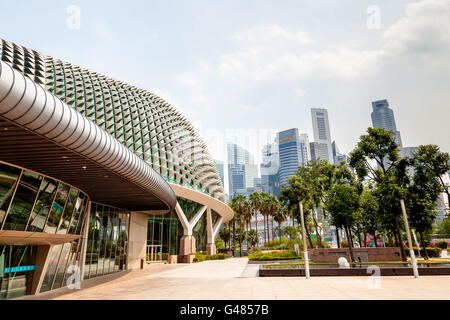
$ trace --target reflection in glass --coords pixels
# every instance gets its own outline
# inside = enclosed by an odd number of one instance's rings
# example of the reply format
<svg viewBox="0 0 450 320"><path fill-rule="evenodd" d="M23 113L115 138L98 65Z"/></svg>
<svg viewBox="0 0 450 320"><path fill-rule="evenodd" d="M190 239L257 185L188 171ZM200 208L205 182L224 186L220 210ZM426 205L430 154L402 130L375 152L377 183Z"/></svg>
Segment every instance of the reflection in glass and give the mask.
<svg viewBox="0 0 450 320"><path fill-rule="evenodd" d="M49 178L45 178L41 185L37 201L33 209L27 231L39 232L43 231L47 217L56 194L57 188L57 182L54 180Z"/></svg>
<svg viewBox="0 0 450 320"><path fill-rule="evenodd" d="M36 251L36 247L30 246L22 246L0 245L0 300L14 298L31 293L31 286L33 278L33 271ZM17 270L17 267L27 267L29 270Z"/></svg>
<svg viewBox="0 0 450 320"><path fill-rule="evenodd" d="M71 188L66 206L64 209L64 211L60 226L59 227L57 233L60 234L66 234L67 232L72 215L75 203L77 198L78 192L75 188Z"/></svg>
<svg viewBox="0 0 450 320"><path fill-rule="evenodd" d="M87 254L86 255L85 278L91 278L126 269L126 245L128 234L129 212L114 208L93 203L91 207L91 213L89 226Z"/></svg>
<svg viewBox="0 0 450 320"><path fill-rule="evenodd" d="M43 177L30 171L24 171L21 177L10 208L4 226L3 230L9 230L24 231L30 214L32 209Z"/></svg>
<svg viewBox="0 0 450 320"><path fill-rule="evenodd" d="M53 246L53 247L50 254L51 254L46 273L44 277L40 292L45 292L50 290L58 264L59 259L63 246L64 245L60 244Z"/></svg>
<svg viewBox="0 0 450 320"><path fill-rule="evenodd" d="M14 192L16 186L17 180L21 172L21 169L4 164L0 162L0 229L2 224L10 203L11 198Z"/></svg>
<svg viewBox="0 0 450 320"><path fill-rule="evenodd" d="M73 215L71 223L70 222L69 234L75 234L76 229L80 215L82 209L82 205L84 200L84 195L81 193L80 193L76 201Z"/></svg>
<svg viewBox="0 0 450 320"><path fill-rule="evenodd" d="M65 184L59 183L58 190L54 201L52 207L49 217L47 221L47 224L44 231L47 233L56 233L57 228L68 196L69 190L69 186Z"/></svg>

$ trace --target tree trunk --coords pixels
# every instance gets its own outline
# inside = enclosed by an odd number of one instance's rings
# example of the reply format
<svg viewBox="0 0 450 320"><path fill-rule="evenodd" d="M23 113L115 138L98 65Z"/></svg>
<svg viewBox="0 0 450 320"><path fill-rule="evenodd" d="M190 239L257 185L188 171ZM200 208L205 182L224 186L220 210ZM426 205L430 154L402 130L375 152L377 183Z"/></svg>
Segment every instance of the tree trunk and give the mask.
<svg viewBox="0 0 450 320"><path fill-rule="evenodd" d="M316 239L318 248L322 248L322 244L321 237L318 231L318 226L314 213L315 213L315 209L314 208L311 214L313 219L313 221L316 234Z"/></svg>
<svg viewBox="0 0 450 320"><path fill-rule="evenodd" d="M358 237L359 247L362 247L361 234L359 227L357 227L357 231Z"/></svg>
<svg viewBox="0 0 450 320"><path fill-rule="evenodd" d="M423 232L420 232L421 243L424 251L424 255L426 260L429 260L428 251L427 253L424 237ZM419 248L418 249L419 251Z"/></svg>
<svg viewBox="0 0 450 320"><path fill-rule="evenodd" d="M364 243L364 247L367 248L367 240L366 242L367 237L367 233L365 232L363 232L364 241L363 239Z"/></svg>
<svg viewBox="0 0 450 320"><path fill-rule="evenodd" d="M348 240L349 250L351 262L355 262L352 245L351 236L351 232L348 227L349 226L344 225L344 229Z"/></svg>
<svg viewBox="0 0 450 320"><path fill-rule="evenodd" d="M255 219L256 229L257 239L258 237L258 214L256 210L255 211ZM257 241L256 244L257 247L259 247L259 241Z"/></svg>
<svg viewBox="0 0 450 320"><path fill-rule="evenodd" d="M404 248L404 245L401 236L401 232L399 223L397 214L396 216L395 214L394 218L395 226L399 243L400 245L401 251L402 261L406 262L407 260Z"/></svg>
<svg viewBox="0 0 450 320"><path fill-rule="evenodd" d="M274 221L272 217L272 241L275 242L275 238L274 227Z"/></svg>
<svg viewBox="0 0 450 320"><path fill-rule="evenodd" d="M279 233L280 243L280 247L282 243L282 236L281 227L281 223L278 223L279 229Z"/></svg>
<svg viewBox="0 0 450 320"><path fill-rule="evenodd" d="M305 223L305 229L308 239L310 246L311 250L313 248L312 239L311 241L310 233L307 227L306 222Z"/></svg>
<svg viewBox="0 0 450 320"><path fill-rule="evenodd" d="M375 247L379 247L377 245L377 241L376 232L373 233Z"/></svg>
<svg viewBox="0 0 450 320"><path fill-rule="evenodd" d="M340 241L339 233L339 229L340 228L336 227L336 231L337 245L338 248L341 248Z"/></svg>

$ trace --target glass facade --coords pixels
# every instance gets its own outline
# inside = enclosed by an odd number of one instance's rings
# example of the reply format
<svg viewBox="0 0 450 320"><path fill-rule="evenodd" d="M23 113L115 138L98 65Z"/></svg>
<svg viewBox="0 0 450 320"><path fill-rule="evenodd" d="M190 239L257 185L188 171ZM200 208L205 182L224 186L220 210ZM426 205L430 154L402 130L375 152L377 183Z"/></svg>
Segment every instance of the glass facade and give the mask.
<svg viewBox="0 0 450 320"><path fill-rule="evenodd" d="M86 254L86 258L84 274L84 279L87 279L108 274L115 272L121 271L126 269L126 257L129 227L130 213L127 211L96 203L92 203L90 217L88 232L88 240Z"/></svg>
<svg viewBox="0 0 450 320"><path fill-rule="evenodd" d="M36 247L30 246L22 246L0 245L0 300L14 298L28 294L30 294L31 283L35 267L34 264L34 259L36 252Z"/></svg>
<svg viewBox="0 0 450 320"><path fill-rule="evenodd" d="M10 164L0 162L0 216L1 230L27 231L36 232L67 234L77 235L81 235L81 226L85 216L88 201L88 197L79 190L64 183L25 169L22 169Z"/></svg>
<svg viewBox="0 0 450 320"><path fill-rule="evenodd" d="M167 214L158 216L149 216L148 221L147 244L149 246L153 246L154 251L148 250L147 255L154 255L152 256L147 256L147 260L149 261L168 260L169 255L177 255L178 253L180 240L183 233L183 228L175 212L173 211ZM156 246L161 246L161 250L156 250ZM163 257L157 257L159 251Z"/></svg>

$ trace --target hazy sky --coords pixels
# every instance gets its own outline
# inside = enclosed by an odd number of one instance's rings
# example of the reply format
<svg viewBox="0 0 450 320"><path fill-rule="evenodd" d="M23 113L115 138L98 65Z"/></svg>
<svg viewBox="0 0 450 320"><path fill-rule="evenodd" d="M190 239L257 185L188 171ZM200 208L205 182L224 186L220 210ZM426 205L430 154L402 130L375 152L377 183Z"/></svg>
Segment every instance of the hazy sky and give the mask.
<svg viewBox="0 0 450 320"><path fill-rule="evenodd" d="M405 146L433 143L450 152L449 104L450 92L450 0L425 0L417 1L395 0L262 1L231 0L124 1L60 1L0 0L0 37L35 50L126 82L158 94L176 106L194 123L215 158L224 159L226 141L235 138L259 159L261 147L277 130L297 127L312 139L310 107L328 108L332 136L342 151L348 153L355 145L360 135L370 126L371 101L387 98L393 110ZM75 18L79 9L80 19Z"/></svg>

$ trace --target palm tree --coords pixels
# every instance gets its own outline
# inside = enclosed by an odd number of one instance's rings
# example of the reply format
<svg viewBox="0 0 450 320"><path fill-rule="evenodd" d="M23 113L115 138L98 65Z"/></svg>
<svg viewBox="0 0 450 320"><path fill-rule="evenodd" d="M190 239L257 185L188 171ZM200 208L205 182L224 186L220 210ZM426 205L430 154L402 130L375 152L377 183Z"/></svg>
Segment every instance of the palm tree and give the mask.
<svg viewBox="0 0 450 320"><path fill-rule="evenodd" d="M253 210L250 201L248 201L246 200L244 204L243 211L243 216L247 233L247 235L251 227L251 222ZM247 247L249 247L249 240L247 237Z"/></svg>
<svg viewBox="0 0 450 320"><path fill-rule="evenodd" d="M249 200L251 204L253 211L253 215L255 218L256 230L257 235L258 233L258 215L257 215L261 210L261 203L262 199L261 194L257 192L254 192L249 195ZM257 241L256 245L259 246L258 242Z"/></svg>
<svg viewBox="0 0 450 320"><path fill-rule="evenodd" d="M264 241L267 245L268 243L268 231L266 234L266 232L268 229L268 223L267 218L269 210L270 195L268 193L264 192L262 192L261 195L261 202L260 206L262 215L263 215L264 221L263 219L264 225Z"/></svg>
<svg viewBox="0 0 450 320"><path fill-rule="evenodd" d="M288 212L286 206L282 206L280 205L278 210L277 211L274 216L274 220L277 222L278 226L280 244L280 246L282 242L281 235L281 224L286 220Z"/></svg>
<svg viewBox="0 0 450 320"><path fill-rule="evenodd" d="M232 200L229 205L233 210L235 214L235 220L237 220L238 224L239 231L238 234L239 234L238 239L240 252L240 256L242 256L242 234L243 236L242 227L242 222L244 217L245 211L246 201L247 203L246 197L243 195L236 195Z"/></svg>
<svg viewBox="0 0 450 320"><path fill-rule="evenodd" d="M279 210L280 208L280 204L278 200L275 196L271 195L269 195L267 201L268 201L267 208L268 210L267 215L271 217L272 229L272 239L273 241L275 237L274 230L274 217Z"/></svg>

